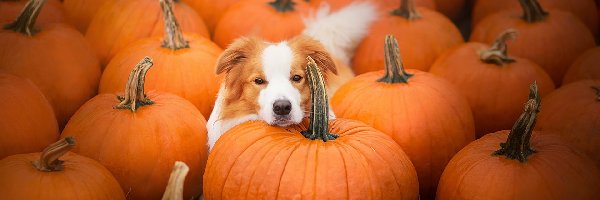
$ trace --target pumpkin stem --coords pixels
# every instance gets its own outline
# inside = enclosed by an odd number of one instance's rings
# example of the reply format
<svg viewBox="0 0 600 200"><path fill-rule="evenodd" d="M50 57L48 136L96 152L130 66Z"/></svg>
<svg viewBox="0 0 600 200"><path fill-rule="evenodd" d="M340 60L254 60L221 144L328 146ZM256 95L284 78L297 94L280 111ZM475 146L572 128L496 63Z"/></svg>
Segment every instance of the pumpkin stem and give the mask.
<svg viewBox="0 0 600 200"><path fill-rule="evenodd" d="M29 0L24 7L17 19L11 23L4 26L4 29L10 30L31 36L37 32L37 31L34 27L38 16L46 0Z"/></svg>
<svg viewBox="0 0 600 200"><path fill-rule="evenodd" d="M514 59L510 58L507 54L507 41L515 39L517 35L517 31L514 29L508 29L500 34L490 48L486 50L480 52L480 59L486 63L495 64L500 66L506 63L514 62Z"/></svg>
<svg viewBox="0 0 600 200"><path fill-rule="evenodd" d="M597 86L593 86L592 89L594 89L596 91L597 95L597 100L600 101L600 86L596 87Z"/></svg>
<svg viewBox="0 0 600 200"><path fill-rule="evenodd" d="M148 57L144 57L134 68L130 74L128 81L125 88L125 92L124 96L116 96L120 103L113 107L116 109L130 109L133 113L138 108L142 106L154 104L152 103L154 102L147 98L146 94L144 92L144 88L145 78L147 71L151 68L153 64L152 59Z"/></svg>
<svg viewBox="0 0 600 200"><path fill-rule="evenodd" d="M183 200L183 193L185 177L186 177L189 171L189 168L184 162L180 161L176 161L169 178L167 187L166 188L165 192L163 195L162 200Z"/></svg>
<svg viewBox="0 0 600 200"><path fill-rule="evenodd" d="M165 36L162 43L162 47L171 49L172 50L176 50L186 48L190 48L188 43L183 36L183 34L173 12L173 4L174 4L173 0L160 0L160 5L164 16L165 26Z"/></svg>
<svg viewBox="0 0 600 200"><path fill-rule="evenodd" d="M329 140L334 140L339 136L336 134L329 133L328 121L329 111L327 94L325 89L325 85L323 76L314 60L310 57L311 56L307 57L308 62L307 67L307 77L309 85L311 92L311 100L312 106L310 114L310 120L309 125L309 129L301 132L303 136L311 140L321 139L325 142Z"/></svg>
<svg viewBox="0 0 600 200"><path fill-rule="evenodd" d="M286 12L290 11L294 11L294 6L296 3L291 0L274 0L273 2L269 2L268 4L279 12L285 13Z"/></svg>
<svg viewBox="0 0 600 200"><path fill-rule="evenodd" d="M416 7L413 0L401 0L401 4L399 8L392 11L391 14L393 15L402 17L409 20L420 19L421 17L421 15L417 12Z"/></svg>
<svg viewBox="0 0 600 200"><path fill-rule="evenodd" d="M541 21L545 19L545 18L548 14L541 6L537 0L519 0L521 6L524 12L522 19L530 23L533 23Z"/></svg>
<svg viewBox="0 0 600 200"><path fill-rule="evenodd" d="M536 121L540 106L540 102L541 100L538 93L538 88L535 82L530 86L529 100L525 103L524 111L514 125L512 129L509 134L506 143L500 143L501 149L495 151L493 155L503 155L510 159L516 159L522 162L526 162L528 157L536 151L530 146L530 140Z"/></svg>
<svg viewBox="0 0 600 200"><path fill-rule="evenodd" d="M50 145L43 150L40 156L40 159L32 162L33 166L37 169L41 171L47 172L56 171L61 171L64 166L62 165L64 161L58 159L68 152L74 147L75 143L75 139L71 136L69 136L58 141Z"/></svg>
<svg viewBox="0 0 600 200"><path fill-rule="evenodd" d="M413 74L410 74L405 71L400 54L398 45L397 41L393 35L387 35L385 39L384 51L385 55L385 75L377 81L391 84L396 83L408 83L409 78L413 76Z"/></svg>

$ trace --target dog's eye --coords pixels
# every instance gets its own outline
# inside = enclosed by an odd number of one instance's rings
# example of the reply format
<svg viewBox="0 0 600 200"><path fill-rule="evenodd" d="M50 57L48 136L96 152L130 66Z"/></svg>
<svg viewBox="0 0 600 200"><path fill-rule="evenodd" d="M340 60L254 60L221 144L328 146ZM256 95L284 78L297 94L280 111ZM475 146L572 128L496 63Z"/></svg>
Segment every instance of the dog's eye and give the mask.
<svg viewBox="0 0 600 200"><path fill-rule="evenodd" d="M298 82L301 80L302 80L302 76L298 75L294 75L292 78L293 81Z"/></svg>
<svg viewBox="0 0 600 200"><path fill-rule="evenodd" d="M264 84L265 81L261 78L255 78L254 83L258 85Z"/></svg>

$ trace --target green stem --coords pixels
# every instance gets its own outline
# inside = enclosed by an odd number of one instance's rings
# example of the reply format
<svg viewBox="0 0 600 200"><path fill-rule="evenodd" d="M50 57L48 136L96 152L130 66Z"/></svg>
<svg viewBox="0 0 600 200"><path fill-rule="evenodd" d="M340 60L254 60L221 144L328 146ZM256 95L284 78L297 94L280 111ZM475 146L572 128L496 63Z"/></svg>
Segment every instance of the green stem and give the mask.
<svg viewBox="0 0 600 200"><path fill-rule="evenodd" d="M165 35L162 43L162 47L171 49L172 50L176 50L185 48L189 48L189 43L185 39L175 16L172 9L174 4L173 0L160 0L160 5L164 16L165 26Z"/></svg>
<svg viewBox="0 0 600 200"><path fill-rule="evenodd" d="M75 143L75 139L71 136L69 136L58 141L50 145L42 151L41 156L40 154L40 159L32 162L35 168L41 171L47 172L54 171L61 171L64 167L63 165L64 161L58 159L68 152L74 147Z"/></svg>
<svg viewBox="0 0 600 200"><path fill-rule="evenodd" d="M180 161L176 161L169 178L167 186L164 194L163 195L162 200L183 200L183 193L185 178L189 172L189 168L184 162Z"/></svg>
<svg viewBox="0 0 600 200"><path fill-rule="evenodd" d="M545 18L548 14L541 6L537 0L519 0L520 3L524 13L522 17L522 19L530 23L533 23L541 21L545 19Z"/></svg>
<svg viewBox="0 0 600 200"><path fill-rule="evenodd" d="M145 78L148 70L152 67L153 63L151 58L145 57L136 65L130 74L129 78L126 84L124 96L117 96L117 99L121 102L113 108L117 109L128 109L135 113L136 109L142 106L150 105L154 103L148 98L144 92L144 88Z"/></svg>
<svg viewBox="0 0 600 200"><path fill-rule="evenodd" d="M524 111L514 125L509 134L506 142L500 144L501 148L492 155L503 155L510 159L515 159L521 162L526 162L528 157L536 151L530 146L530 140L536 121L540 106L540 102L541 100L539 96L537 84L534 82L530 87L529 100L525 103Z"/></svg>
<svg viewBox="0 0 600 200"><path fill-rule="evenodd" d="M314 60L310 56L306 59L308 60L307 69L307 77L309 85L311 92L311 98L312 108L310 114L310 119L309 126L308 130L302 131L302 135L307 138L313 140L319 139L325 142L329 140L335 140L339 135L329 133L328 121L329 111L328 105L329 106L327 95L325 88L325 84L323 76Z"/></svg>
<svg viewBox="0 0 600 200"><path fill-rule="evenodd" d="M15 21L11 23L4 26L4 29L8 30L12 30L26 35L31 36L37 32L34 27L38 16L46 0L29 0Z"/></svg>
<svg viewBox="0 0 600 200"><path fill-rule="evenodd" d="M390 83L390 84L399 83L408 83L408 81L413 75L406 72L404 68L400 54L398 45L397 41L393 35L387 35L385 38L384 50L385 56L385 75L377 81L379 82Z"/></svg>
<svg viewBox="0 0 600 200"><path fill-rule="evenodd" d="M516 38L517 32L515 29L508 29L500 34L496 39L496 40L489 49L480 52L480 58L483 62L487 63L494 64L501 66L504 64L514 62L514 59L510 58L507 53L507 41L512 40Z"/></svg>
<svg viewBox="0 0 600 200"><path fill-rule="evenodd" d="M596 91L597 95L597 100L600 101L600 86L595 87L597 86L592 86L592 89Z"/></svg>
<svg viewBox="0 0 600 200"><path fill-rule="evenodd" d="M295 2L294 2L291 0L274 0L273 2L269 2L268 4L279 12L285 13L286 12L290 12L295 10L294 8Z"/></svg>
<svg viewBox="0 0 600 200"><path fill-rule="evenodd" d="M416 7L414 3L414 0L401 0L401 4L399 8L392 11L391 14L393 15L402 17L409 20L420 19L421 15L417 12Z"/></svg>

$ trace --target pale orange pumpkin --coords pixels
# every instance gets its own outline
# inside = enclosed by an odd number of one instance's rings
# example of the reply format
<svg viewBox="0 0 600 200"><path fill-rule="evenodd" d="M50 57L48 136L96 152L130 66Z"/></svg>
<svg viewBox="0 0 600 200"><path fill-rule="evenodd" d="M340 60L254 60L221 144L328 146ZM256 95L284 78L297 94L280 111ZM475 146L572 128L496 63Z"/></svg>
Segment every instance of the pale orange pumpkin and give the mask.
<svg viewBox="0 0 600 200"><path fill-rule="evenodd" d="M102 6L108 2L114 2L118 0L63 0L63 7L66 15L70 23L76 27L80 32L85 33L89 24L92 20L95 15Z"/></svg>
<svg viewBox="0 0 600 200"><path fill-rule="evenodd" d="M206 24L210 32L214 33L216 26L219 21L228 8L235 3L239 2L241 0L217 0L219 1L211 0L182 0L185 2L197 12L202 18Z"/></svg>

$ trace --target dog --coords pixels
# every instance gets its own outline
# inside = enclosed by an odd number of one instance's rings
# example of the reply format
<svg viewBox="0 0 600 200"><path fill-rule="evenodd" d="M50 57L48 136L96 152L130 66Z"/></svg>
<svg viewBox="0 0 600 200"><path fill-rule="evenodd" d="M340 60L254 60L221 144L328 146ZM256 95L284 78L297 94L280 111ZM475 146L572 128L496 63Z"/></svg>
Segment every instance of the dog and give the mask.
<svg viewBox="0 0 600 200"><path fill-rule="evenodd" d="M321 6L313 17L305 20L305 29L302 34L289 40L273 43L254 37L243 37L236 40L225 49L218 59L216 67L216 73L225 75L212 112L207 123L209 151L213 147L220 136L231 128L244 122L254 120L261 120L271 125L283 127L300 123L308 114L310 107L310 90L305 75L306 59L309 55L314 59L327 80L342 70L352 73L350 69L335 67L342 65L347 68L354 50L358 44L367 33L369 25L378 16L375 6L367 2L350 4L334 13L329 13L328 6ZM330 110L330 118L335 118L334 113Z"/></svg>

